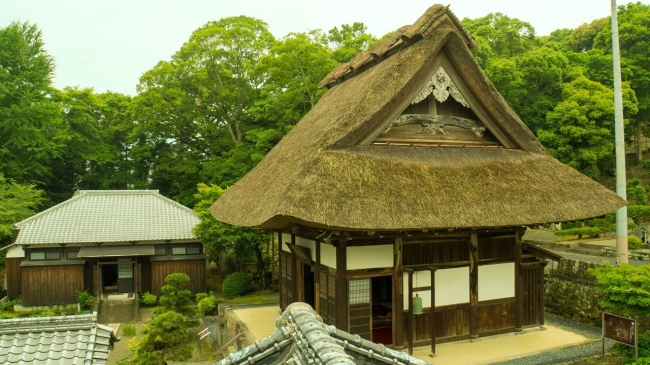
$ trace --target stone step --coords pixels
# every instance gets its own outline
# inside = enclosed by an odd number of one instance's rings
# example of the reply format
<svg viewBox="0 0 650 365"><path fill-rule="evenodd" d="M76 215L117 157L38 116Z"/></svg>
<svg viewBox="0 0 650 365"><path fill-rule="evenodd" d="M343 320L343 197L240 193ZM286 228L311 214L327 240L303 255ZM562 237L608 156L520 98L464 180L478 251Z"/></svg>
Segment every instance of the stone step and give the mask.
<svg viewBox="0 0 650 365"><path fill-rule="evenodd" d="M99 313L99 322L103 324L114 323L128 323L133 321L134 317L134 305L136 305L134 300L103 300L100 302Z"/></svg>

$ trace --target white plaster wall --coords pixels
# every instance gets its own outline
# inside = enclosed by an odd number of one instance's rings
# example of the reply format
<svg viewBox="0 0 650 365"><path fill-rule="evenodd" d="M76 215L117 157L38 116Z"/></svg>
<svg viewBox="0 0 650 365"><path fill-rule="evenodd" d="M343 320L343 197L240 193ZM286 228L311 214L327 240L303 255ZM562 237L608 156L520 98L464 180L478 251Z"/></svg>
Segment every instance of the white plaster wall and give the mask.
<svg viewBox="0 0 650 365"><path fill-rule="evenodd" d="M455 304L469 303L469 267L459 267L461 268L442 269L436 270L435 277L435 287L436 291L435 295L436 303L436 307ZM430 286L430 270L414 271L413 280L413 288ZM416 293L422 298L423 304L423 308L427 308L431 307L431 291L413 292L413 298ZM408 309L408 273L403 273L403 291L404 309Z"/></svg>
<svg viewBox="0 0 650 365"><path fill-rule="evenodd" d="M23 258L25 257L25 253L23 249L22 245L17 245L15 246L10 247L12 248L7 249L6 257L9 258Z"/></svg>
<svg viewBox="0 0 650 365"><path fill-rule="evenodd" d="M337 268L336 263L336 248L330 245L321 242L320 245L320 252L321 264L333 268Z"/></svg>
<svg viewBox="0 0 650 365"><path fill-rule="evenodd" d="M296 245L307 248L310 252L311 260L315 262L316 260L316 253L315 246L316 242L315 241L300 237L296 236Z"/></svg>
<svg viewBox="0 0 650 365"><path fill-rule="evenodd" d="M514 297L515 295L515 268L514 263L503 263L501 264L487 265L478 267L478 300L481 301Z"/></svg>
<svg viewBox="0 0 650 365"><path fill-rule="evenodd" d="M347 270L361 269L378 268L393 267L393 245L379 245L375 246L359 246L347 247L347 260L346 265Z"/></svg>
<svg viewBox="0 0 650 365"><path fill-rule="evenodd" d="M290 234L282 233L282 250L288 252L290 252L290 250L287 244L287 243L291 243L291 236Z"/></svg>

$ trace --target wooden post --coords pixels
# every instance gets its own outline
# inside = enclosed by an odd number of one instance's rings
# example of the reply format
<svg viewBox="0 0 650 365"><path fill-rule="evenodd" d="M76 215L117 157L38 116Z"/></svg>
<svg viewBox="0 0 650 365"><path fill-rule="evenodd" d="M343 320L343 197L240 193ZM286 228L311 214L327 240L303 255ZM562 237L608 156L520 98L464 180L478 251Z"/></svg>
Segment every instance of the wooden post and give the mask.
<svg viewBox="0 0 650 365"><path fill-rule="evenodd" d="M314 299L315 297L314 309L319 315L321 314L320 301L320 274L321 252L321 243L319 238L315 242L315 249L316 261L314 265L314 279L315 283L314 288Z"/></svg>
<svg viewBox="0 0 650 365"><path fill-rule="evenodd" d="M278 272L278 290L280 294L280 307L283 311L285 309L287 304L283 302L283 287L284 283L283 282L282 271L283 267L282 262L282 235L281 231L278 231L278 266L277 264ZM284 303L284 308L283 306Z"/></svg>
<svg viewBox="0 0 650 365"><path fill-rule="evenodd" d="M349 332L348 313L348 304L349 300L348 295L348 290L346 273L347 269L347 261L345 241L342 239L336 247L336 294L336 323L337 323L336 327Z"/></svg>
<svg viewBox="0 0 650 365"><path fill-rule="evenodd" d="M522 332L522 294L523 296L522 287L522 235L520 231L516 231L515 238L515 332Z"/></svg>
<svg viewBox="0 0 650 365"><path fill-rule="evenodd" d="M404 269L404 271L408 273L408 301L409 305L408 314L409 319L408 320L408 354L413 356L413 348L414 336L413 332L414 328L413 301L412 293L413 291L413 269Z"/></svg>
<svg viewBox="0 0 650 365"><path fill-rule="evenodd" d="M469 251L470 255L469 259L470 263L470 315L469 319L470 333L470 338L474 339L478 338L478 266L479 262L478 251L478 233L472 233L470 239L470 247Z"/></svg>
<svg viewBox="0 0 650 365"><path fill-rule="evenodd" d="M435 309L436 305L435 298L435 276L436 268L432 266L429 269L431 273L431 298L430 321L430 327L431 349L431 354L432 358L435 354L436 346L436 322Z"/></svg>
<svg viewBox="0 0 650 365"><path fill-rule="evenodd" d="M546 329L545 324L545 311L544 307L545 301L545 288L544 269L547 263L543 262L539 270L538 281L539 279L539 295L540 299L539 308L539 322L541 329Z"/></svg>
<svg viewBox="0 0 650 365"><path fill-rule="evenodd" d="M403 321L403 287L402 264L402 237L396 237L394 244L394 254L393 252L394 260L394 269L393 276L394 280L393 291L393 306L392 310L393 326L393 342L396 349L402 349L404 346Z"/></svg>
<svg viewBox="0 0 650 365"><path fill-rule="evenodd" d="M292 271L292 294L291 299L292 297L292 303L295 302L299 301L300 296L299 295L299 283L302 282L302 277L300 280L297 275L303 271L298 269L298 264L301 263L297 260L295 255L291 251ZM295 245L296 243L295 235L291 233L291 246Z"/></svg>

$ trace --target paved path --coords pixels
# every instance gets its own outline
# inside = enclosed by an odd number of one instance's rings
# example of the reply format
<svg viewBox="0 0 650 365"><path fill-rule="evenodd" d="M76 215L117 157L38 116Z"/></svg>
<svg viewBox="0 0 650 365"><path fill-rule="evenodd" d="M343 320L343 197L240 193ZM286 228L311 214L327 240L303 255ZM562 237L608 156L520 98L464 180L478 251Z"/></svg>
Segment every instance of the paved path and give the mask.
<svg viewBox="0 0 650 365"><path fill-rule="evenodd" d="M256 338L260 340L272 334L276 327L276 320L280 317L281 313L279 305L275 305L240 309L234 309L233 312Z"/></svg>

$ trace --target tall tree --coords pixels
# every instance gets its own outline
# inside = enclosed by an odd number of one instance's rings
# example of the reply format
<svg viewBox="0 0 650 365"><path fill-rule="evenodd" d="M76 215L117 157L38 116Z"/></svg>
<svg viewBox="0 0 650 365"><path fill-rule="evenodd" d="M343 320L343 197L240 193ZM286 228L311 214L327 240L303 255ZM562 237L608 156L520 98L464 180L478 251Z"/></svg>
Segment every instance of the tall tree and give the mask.
<svg viewBox="0 0 650 365"><path fill-rule="evenodd" d="M47 164L50 159L61 155L63 146L65 133L61 123L61 109L53 98L52 76L54 68L53 58L45 52L41 31L35 26L28 23L14 22L0 30L0 171L8 178L14 179L18 182L38 182L50 173Z"/></svg>
<svg viewBox="0 0 650 365"><path fill-rule="evenodd" d="M43 191L36 189L34 185L23 185L7 179L0 173L0 210L0 247L4 246L9 243L15 237L11 227L16 223L36 213L43 202Z"/></svg>
<svg viewBox="0 0 650 365"><path fill-rule="evenodd" d="M348 24L344 24L339 27L335 27L329 30L326 39L333 51L333 58L340 63L345 63L352 59L357 53L366 51L378 42L377 38L367 32L367 28L362 22L354 22L352 25Z"/></svg>

